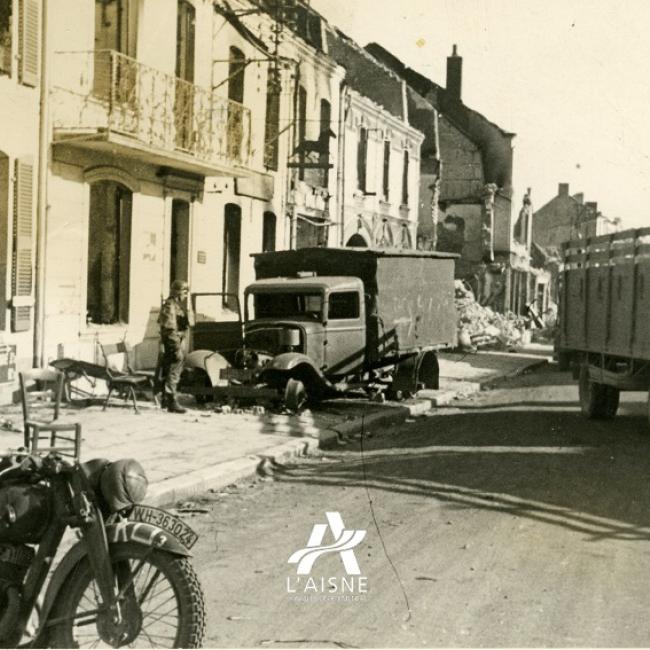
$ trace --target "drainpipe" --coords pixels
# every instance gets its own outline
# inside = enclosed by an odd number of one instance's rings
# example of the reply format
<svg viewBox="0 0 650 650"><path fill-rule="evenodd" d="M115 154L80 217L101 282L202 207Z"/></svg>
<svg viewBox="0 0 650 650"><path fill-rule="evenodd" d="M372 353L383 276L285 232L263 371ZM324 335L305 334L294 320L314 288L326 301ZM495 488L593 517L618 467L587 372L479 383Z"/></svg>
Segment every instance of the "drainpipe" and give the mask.
<svg viewBox="0 0 650 650"><path fill-rule="evenodd" d="M42 367L44 363L45 335L45 306L47 227L48 218L47 179L49 168L50 135L49 130L49 73L48 40L48 1L42 3L41 26L41 67L40 74L38 163L36 232L37 236L35 267L35 307L34 320L33 363L34 367Z"/></svg>
<svg viewBox="0 0 650 650"><path fill-rule="evenodd" d="M289 247L292 251L296 248L297 236L297 218L298 220L296 201L296 187L299 174L297 168L289 168L288 181L288 196L292 196L290 222L290 236ZM293 128L291 129L290 146L288 154L290 157L297 145L298 123L298 103L300 83L300 61L296 61L294 77L295 77L292 109L293 115Z"/></svg>
<svg viewBox="0 0 650 650"><path fill-rule="evenodd" d="M344 231L345 219L345 140L347 116L347 84L344 78L340 83L339 108L339 144L337 166L337 201L340 217L340 229L339 241L342 248L345 244L345 235Z"/></svg>

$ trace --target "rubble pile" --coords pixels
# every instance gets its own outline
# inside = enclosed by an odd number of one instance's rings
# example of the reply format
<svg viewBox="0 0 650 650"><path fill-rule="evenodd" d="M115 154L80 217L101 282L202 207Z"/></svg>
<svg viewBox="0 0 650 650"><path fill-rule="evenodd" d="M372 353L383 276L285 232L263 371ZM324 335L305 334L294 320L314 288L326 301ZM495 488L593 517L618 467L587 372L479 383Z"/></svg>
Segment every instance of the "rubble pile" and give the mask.
<svg viewBox="0 0 650 650"><path fill-rule="evenodd" d="M500 314L489 307L480 305L477 301L472 290L461 280L455 280L455 301L457 313L458 343L461 348L467 350L488 347L497 347L513 351L522 345L525 331L527 327L527 320L512 313Z"/></svg>

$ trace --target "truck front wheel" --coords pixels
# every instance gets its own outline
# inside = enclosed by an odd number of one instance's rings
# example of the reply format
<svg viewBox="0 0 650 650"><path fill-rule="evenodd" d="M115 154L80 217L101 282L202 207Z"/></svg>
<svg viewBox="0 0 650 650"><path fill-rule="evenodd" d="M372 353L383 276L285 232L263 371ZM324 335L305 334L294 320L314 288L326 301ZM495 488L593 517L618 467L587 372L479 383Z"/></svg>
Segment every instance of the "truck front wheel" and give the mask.
<svg viewBox="0 0 650 650"><path fill-rule="evenodd" d="M609 419L614 417L617 411L619 403L620 391L615 387L595 382L590 379L588 366L586 364L581 366L579 380L579 398L582 413L588 418L593 419Z"/></svg>
<svg viewBox="0 0 650 650"><path fill-rule="evenodd" d="M305 405L307 401L307 392L305 386L302 381L290 377L285 387L284 400L285 406L289 409L295 412L299 412Z"/></svg>

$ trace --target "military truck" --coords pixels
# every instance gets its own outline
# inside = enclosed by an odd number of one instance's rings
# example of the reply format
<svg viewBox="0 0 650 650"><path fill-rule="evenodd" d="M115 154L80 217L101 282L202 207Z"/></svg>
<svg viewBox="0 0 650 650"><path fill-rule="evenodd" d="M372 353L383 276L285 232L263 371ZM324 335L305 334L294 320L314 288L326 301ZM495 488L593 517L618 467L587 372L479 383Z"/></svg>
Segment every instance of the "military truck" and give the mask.
<svg viewBox="0 0 650 650"><path fill-rule="evenodd" d="M182 388L195 394L198 399L211 395L280 397L290 409L299 409L308 399L319 400L345 394L355 387L377 392L385 388L391 396L399 398L416 392L420 388L437 388L439 377L437 350L455 345L456 317L454 301L454 254L397 250L307 248L295 250L254 254L256 279L244 292L243 317L236 297L223 294L194 294L192 299L197 321L193 328L193 350L187 359ZM206 317L199 302L215 295L238 316L226 324Z"/></svg>
<svg viewBox="0 0 650 650"><path fill-rule="evenodd" d="M559 326L556 342L556 354L562 368L572 368L574 378L579 380L579 396L582 413L587 417L605 419L614 417L618 409L620 391L647 391L650 383L650 228L642 228L565 243L562 248L562 268L560 272Z"/></svg>

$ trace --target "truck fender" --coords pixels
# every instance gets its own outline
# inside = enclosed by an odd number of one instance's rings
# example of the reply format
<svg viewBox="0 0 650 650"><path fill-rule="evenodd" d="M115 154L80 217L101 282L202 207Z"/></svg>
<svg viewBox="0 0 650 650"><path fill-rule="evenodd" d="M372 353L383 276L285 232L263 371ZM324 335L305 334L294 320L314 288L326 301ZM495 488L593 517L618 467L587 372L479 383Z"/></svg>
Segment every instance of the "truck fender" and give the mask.
<svg viewBox="0 0 650 650"><path fill-rule="evenodd" d="M178 541L156 526L142 522L124 521L106 524L105 528L109 545L109 552L112 544L130 541L185 557L192 556ZM54 571L48 585L44 599L42 611L43 621L46 619L61 589L70 575L87 554L87 550L83 541L77 541L66 553Z"/></svg>
<svg viewBox="0 0 650 650"><path fill-rule="evenodd" d="M289 371L294 369L298 366L303 364L309 366L317 374L322 375L321 371L317 369L310 357L302 353L290 352L286 352L275 356L265 368L271 370Z"/></svg>
<svg viewBox="0 0 650 650"><path fill-rule="evenodd" d="M230 363L218 352L207 350L195 350L188 354L184 361L184 369L199 369L204 371L208 376L212 386L223 384L223 380L220 379L220 370L224 368L230 368Z"/></svg>
<svg viewBox="0 0 650 650"><path fill-rule="evenodd" d="M326 378L320 369L315 366L311 358L302 353L288 352L280 354L273 358L260 374L260 379L272 385L283 386L289 378L300 379L310 392L325 392L333 389L331 382Z"/></svg>

